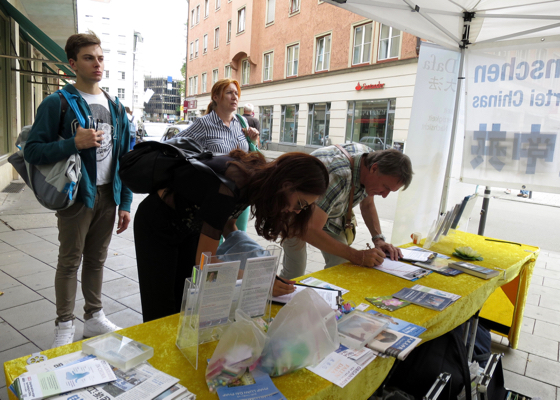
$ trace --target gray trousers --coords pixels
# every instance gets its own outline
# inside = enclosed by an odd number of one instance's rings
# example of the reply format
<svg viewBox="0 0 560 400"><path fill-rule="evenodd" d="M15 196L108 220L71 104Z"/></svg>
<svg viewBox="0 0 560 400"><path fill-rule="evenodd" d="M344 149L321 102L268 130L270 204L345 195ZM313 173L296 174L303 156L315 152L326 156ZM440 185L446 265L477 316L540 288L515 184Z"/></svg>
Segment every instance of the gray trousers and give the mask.
<svg viewBox="0 0 560 400"><path fill-rule="evenodd" d="M307 243L297 238L286 239L282 245L284 251L283 264L283 268L279 275L283 278L290 279L296 278L305 274L307 259ZM325 268L329 268L349 261L346 259L323 251L322 252L325 262ZM347 241L344 231L337 235L329 231L325 230L331 237L344 244L347 245Z"/></svg>
<svg viewBox="0 0 560 400"><path fill-rule="evenodd" d="M58 237L60 244L58 262L55 277L55 289L57 316L56 323L75 319L74 311L77 288L77 273L83 256L83 261L81 278L82 292L85 300L84 311L85 320L92 318L94 312L102 310L102 293L103 269L115 222L116 206L113 196L112 183L98 186L93 210L89 209L82 202L77 202L67 209L56 212L59 233Z"/></svg>

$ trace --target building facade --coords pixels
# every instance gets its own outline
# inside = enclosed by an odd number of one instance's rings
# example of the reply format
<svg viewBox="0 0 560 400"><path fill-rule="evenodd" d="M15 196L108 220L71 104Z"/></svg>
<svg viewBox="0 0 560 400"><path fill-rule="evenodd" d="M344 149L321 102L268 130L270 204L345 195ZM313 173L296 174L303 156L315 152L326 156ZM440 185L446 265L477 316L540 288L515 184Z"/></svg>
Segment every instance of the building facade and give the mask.
<svg viewBox="0 0 560 400"><path fill-rule="evenodd" d="M190 4L187 64L187 96L197 99L197 108L187 112L190 119L201 116L209 102L212 85L219 79L230 77L239 81L241 88L240 108L247 103L255 105L255 115L261 120L261 140L268 141L268 148L284 151L311 151L323 145L347 142L362 142L375 149L403 146L407 135L417 64L418 38L317 0L192 0Z"/></svg>
<svg viewBox="0 0 560 400"><path fill-rule="evenodd" d="M49 2L33 2L22 0L0 0L0 191L7 187L13 180L18 178L18 174L8 162L8 157L17 150L16 143L17 137L23 126L30 125L34 122L36 110L44 98L72 80L63 77L73 76L73 72L68 63L63 48L68 37L77 32L77 23L75 15L76 1L64 2L54 5Z"/></svg>
<svg viewBox="0 0 560 400"><path fill-rule="evenodd" d="M121 17L127 15L126 2L122 0L107 0L102 2L94 0L78 0L78 29L81 34L92 30L100 39L104 54L105 70L100 86L113 96L117 96L124 105L130 107L138 118L142 117L144 105L143 100L144 82L141 51L142 47L142 35L134 29L133 19Z"/></svg>
<svg viewBox="0 0 560 400"><path fill-rule="evenodd" d="M181 104L180 81L171 77L152 77L146 76L144 79L144 88L153 90L154 93L149 101L145 106L145 120L152 122L171 122L179 119L181 110L180 108Z"/></svg>

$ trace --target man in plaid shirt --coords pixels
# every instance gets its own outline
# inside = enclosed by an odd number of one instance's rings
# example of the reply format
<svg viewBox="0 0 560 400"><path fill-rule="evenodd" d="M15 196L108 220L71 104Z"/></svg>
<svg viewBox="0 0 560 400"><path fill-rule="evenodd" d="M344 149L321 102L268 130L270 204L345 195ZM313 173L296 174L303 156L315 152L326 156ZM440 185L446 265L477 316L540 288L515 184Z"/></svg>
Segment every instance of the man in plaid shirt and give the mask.
<svg viewBox="0 0 560 400"><path fill-rule="evenodd" d="M304 241L297 238L289 239L283 242L284 254L283 269L280 276L291 279L305 274L307 257L306 242L320 249L323 254L327 268L350 261L355 264L369 267L380 265L387 254L395 261L401 254L399 249L386 242L382 232L373 196L379 195L384 198L391 192L396 192L402 187L406 190L412 179L413 171L409 157L394 149L372 152L371 148L357 143L348 143L341 145L354 160L354 168L351 172L350 162L344 153L336 146L325 147L310 153L322 160L329 172L329 186L326 193L311 209L312 214ZM360 204L362 216L371 234L375 248L360 251L352 248L347 243L344 229L352 185L354 186L353 206Z"/></svg>

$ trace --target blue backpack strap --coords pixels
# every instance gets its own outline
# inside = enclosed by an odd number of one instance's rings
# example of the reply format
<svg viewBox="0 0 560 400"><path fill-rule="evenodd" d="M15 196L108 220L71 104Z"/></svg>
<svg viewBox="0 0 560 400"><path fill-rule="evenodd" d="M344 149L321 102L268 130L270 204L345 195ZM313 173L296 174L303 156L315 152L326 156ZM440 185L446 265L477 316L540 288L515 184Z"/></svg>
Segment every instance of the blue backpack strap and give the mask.
<svg viewBox="0 0 560 400"><path fill-rule="evenodd" d="M62 89L57 91L58 93L63 95L67 101L67 102L69 106L74 112L78 121L78 122L82 128L86 128L86 123L85 119L79 109L76 100L77 95L74 95L70 93L65 90Z"/></svg>

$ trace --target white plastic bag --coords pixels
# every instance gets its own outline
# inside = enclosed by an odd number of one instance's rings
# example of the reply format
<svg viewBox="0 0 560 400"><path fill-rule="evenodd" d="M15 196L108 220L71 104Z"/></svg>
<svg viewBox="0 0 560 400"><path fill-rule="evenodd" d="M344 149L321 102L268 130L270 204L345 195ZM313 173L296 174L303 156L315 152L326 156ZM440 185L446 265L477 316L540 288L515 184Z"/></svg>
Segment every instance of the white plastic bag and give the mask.
<svg viewBox="0 0 560 400"><path fill-rule="evenodd" d="M206 371L206 380L209 387L210 391L214 391L216 387L226 385L237 379L245 372L248 367L251 371L255 366L260 357L266 342L266 334L251 319L247 314L238 308L235 313L235 322L229 327L221 338L211 358Z"/></svg>
<svg viewBox="0 0 560 400"><path fill-rule="evenodd" d="M267 334L268 340L263 352L260 363L262 369L272 376L279 376L318 363L325 357L339 347L339 340L337 332L337 325L335 313L323 299L313 289L306 289L293 296L295 297L280 310L270 325Z"/></svg>

